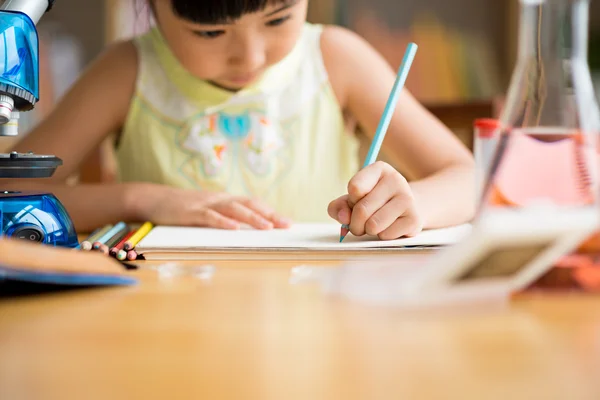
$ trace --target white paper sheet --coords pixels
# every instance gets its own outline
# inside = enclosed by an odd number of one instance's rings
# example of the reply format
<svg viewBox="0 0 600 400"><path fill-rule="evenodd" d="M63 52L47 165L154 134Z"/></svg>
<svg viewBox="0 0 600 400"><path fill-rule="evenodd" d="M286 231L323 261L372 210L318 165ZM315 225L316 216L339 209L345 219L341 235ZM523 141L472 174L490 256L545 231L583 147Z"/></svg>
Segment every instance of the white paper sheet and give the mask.
<svg viewBox="0 0 600 400"><path fill-rule="evenodd" d="M467 224L443 229L424 231L414 238L405 238L389 241L382 241L375 237L356 237L350 234L345 238L343 242L339 243L340 226L336 224L295 224L290 229L262 230L244 229L236 231L204 228L159 226L154 228L135 248L141 254L164 251L174 251L187 252L234 249L271 250L327 250L331 251L365 249L372 248L389 248L413 246L441 246L454 244L471 231L471 226Z"/></svg>

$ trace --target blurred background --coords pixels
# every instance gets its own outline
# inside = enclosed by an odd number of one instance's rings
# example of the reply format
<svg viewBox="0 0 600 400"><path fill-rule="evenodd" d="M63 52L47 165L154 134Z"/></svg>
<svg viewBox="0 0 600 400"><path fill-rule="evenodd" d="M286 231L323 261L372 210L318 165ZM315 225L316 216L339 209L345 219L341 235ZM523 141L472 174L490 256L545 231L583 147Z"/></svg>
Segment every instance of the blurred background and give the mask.
<svg viewBox="0 0 600 400"><path fill-rule="evenodd" d="M419 44L420 49L406 84L408 89L459 136L468 146L472 145L472 123L474 118L497 116L515 62L519 4L517 0L310 0L309 21L320 23L332 23L348 27L363 36L384 55L394 69L398 68L407 43L413 41ZM39 24L41 44L41 100L35 111L22 115L21 137L48 113L90 61L94 59L108 43L142 33L148 28L150 20L145 0L60 0ZM590 62L598 94L600 91L600 0L592 0L590 14Z"/></svg>
<svg viewBox="0 0 600 400"><path fill-rule="evenodd" d="M386 58L395 69L399 66L406 44L411 40L419 44L420 50L406 85L418 99L431 106L485 102L501 96L507 86L515 59L518 16L518 0L311 0L309 18L312 22L340 24L354 30L371 42ZM141 33L148 27L149 18L144 0L60 0L51 12L44 17L39 26L45 50L43 63L45 84L38 116L30 115L30 125L46 113L87 64L100 53L108 42ZM600 2L592 1L590 35L590 62L596 76L597 85L600 79Z"/></svg>

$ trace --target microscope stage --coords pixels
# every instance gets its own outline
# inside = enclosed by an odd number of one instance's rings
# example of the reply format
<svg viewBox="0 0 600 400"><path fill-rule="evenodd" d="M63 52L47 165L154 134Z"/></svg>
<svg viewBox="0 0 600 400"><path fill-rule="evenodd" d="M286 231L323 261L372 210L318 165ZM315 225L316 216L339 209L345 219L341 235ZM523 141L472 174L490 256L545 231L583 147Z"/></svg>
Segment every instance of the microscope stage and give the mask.
<svg viewBox="0 0 600 400"><path fill-rule="evenodd" d="M13 152L9 154L0 154L0 178L47 178L52 176L57 168L62 164L62 160L52 155L39 155L31 153L21 153Z"/></svg>

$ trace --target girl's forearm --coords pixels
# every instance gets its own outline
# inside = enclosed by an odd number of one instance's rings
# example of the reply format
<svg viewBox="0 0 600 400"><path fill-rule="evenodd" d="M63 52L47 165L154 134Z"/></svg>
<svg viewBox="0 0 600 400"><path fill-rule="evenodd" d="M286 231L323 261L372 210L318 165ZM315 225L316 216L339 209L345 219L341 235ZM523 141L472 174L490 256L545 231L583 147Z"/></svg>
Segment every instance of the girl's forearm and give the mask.
<svg viewBox="0 0 600 400"><path fill-rule="evenodd" d="M474 170L471 165L457 165L445 169L422 180L411 182L410 185L414 194L417 208L424 221L424 228L431 229L460 224L470 221L474 217L476 204L475 197L475 183Z"/></svg>
<svg viewBox="0 0 600 400"><path fill-rule="evenodd" d="M54 194L66 208L75 225L77 232L89 232L103 225L120 221L133 222L139 220L139 211L136 207L136 199L145 184L87 184L71 186L66 184L46 183L39 181L31 181L23 180L15 181L9 180L1 182L2 190L37 191L48 192Z"/></svg>

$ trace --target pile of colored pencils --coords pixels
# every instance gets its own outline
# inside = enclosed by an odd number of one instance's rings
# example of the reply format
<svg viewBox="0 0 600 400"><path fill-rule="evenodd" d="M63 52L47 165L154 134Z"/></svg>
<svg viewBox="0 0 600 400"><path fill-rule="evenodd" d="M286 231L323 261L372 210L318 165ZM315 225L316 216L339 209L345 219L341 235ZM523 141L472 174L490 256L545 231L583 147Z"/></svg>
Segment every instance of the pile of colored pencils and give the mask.
<svg viewBox="0 0 600 400"><path fill-rule="evenodd" d="M146 222L136 229L132 229L129 225L124 222L120 222L114 225L110 224L96 230L87 238L79 244L80 249L84 251L98 251L122 261L128 260L131 261L138 259L139 256L135 250L136 245L152 230L154 224Z"/></svg>

